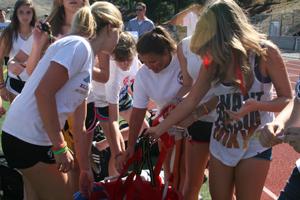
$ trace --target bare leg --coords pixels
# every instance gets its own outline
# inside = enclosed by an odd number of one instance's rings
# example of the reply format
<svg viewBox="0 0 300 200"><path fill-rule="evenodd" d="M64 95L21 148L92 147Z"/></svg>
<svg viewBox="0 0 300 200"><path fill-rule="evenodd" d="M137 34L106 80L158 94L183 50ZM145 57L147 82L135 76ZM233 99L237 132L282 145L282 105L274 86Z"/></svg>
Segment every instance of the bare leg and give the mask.
<svg viewBox="0 0 300 200"><path fill-rule="evenodd" d="M236 198L240 200L259 200L261 196L266 177L270 166L271 161L260 159L254 158L250 158L240 161L240 162L236 168L235 173L235 177L236 179L235 184L236 194Z"/></svg>
<svg viewBox="0 0 300 200"><path fill-rule="evenodd" d="M32 186L25 176L22 176L23 180L24 188L24 200L38 200L37 194L36 193L32 187Z"/></svg>
<svg viewBox="0 0 300 200"><path fill-rule="evenodd" d="M234 187L234 168L232 167L226 166L213 156L211 154L210 158L209 167L209 184L211 196L212 196L212 200L232 200L233 193Z"/></svg>
<svg viewBox="0 0 300 200"><path fill-rule="evenodd" d="M209 143L207 142L191 142L187 140L186 139L185 151L185 155L186 173L185 177L183 194L185 200L197 200L198 198L199 192L203 182L204 175L204 171L207 165L208 158L209 154Z"/></svg>
<svg viewBox="0 0 300 200"><path fill-rule="evenodd" d="M49 200L53 200L62 199L71 200L73 195L68 177L68 175L60 172L57 170L57 166L54 164L47 164L40 162L30 168L21 170L21 171L23 175L30 183L33 189L36 193L38 197L38 199Z"/></svg>

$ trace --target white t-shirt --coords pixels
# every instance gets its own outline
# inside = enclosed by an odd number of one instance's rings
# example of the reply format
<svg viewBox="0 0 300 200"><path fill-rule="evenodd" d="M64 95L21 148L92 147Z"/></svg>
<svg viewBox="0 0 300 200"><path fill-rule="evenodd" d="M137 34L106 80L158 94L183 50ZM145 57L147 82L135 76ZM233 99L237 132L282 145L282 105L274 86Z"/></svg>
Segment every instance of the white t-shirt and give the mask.
<svg viewBox="0 0 300 200"><path fill-rule="evenodd" d="M94 56L90 45L88 41L82 37L76 36L67 36L55 42L49 47L25 85L22 91L13 102L9 109L3 125L3 130L8 133L22 140L32 144L41 145L50 145L52 144L44 128L37 106L36 98L34 93L40 82L40 81L48 69L51 61L58 63L65 67L68 71L69 80L65 84L56 94L55 98L56 98L57 109L60 126L62 129L69 114L75 111L76 108L86 99L89 92L90 86L92 69L94 60Z"/></svg>
<svg viewBox="0 0 300 200"><path fill-rule="evenodd" d="M182 50L185 57L187 61L187 70L189 75L193 80L194 84L197 79L198 78L200 69L202 65L202 62L201 57L195 54L190 50L190 46L191 36L188 37L184 38L181 43L182 43ZM215 117L215 111L211 111L209 114L204 116L199 119L205 121L213 122ZM204 96L199 104L203 103L214 97L210 89L207 94Z"/></svg>
<svg viewBox="0 0 300 200"><path fill-rule="evenodd" d="M32 35L26 40L25 40L18 34L16 41L14 38L12 48L9 54L9 58L10 60L14 58L20 50L21 50L28 55L30 55L32 49L33 39L33 35ZM18 79L17 76L12 73L13 72L8 71L8 75L13 78Z"/></svg>
<svg viewBox="0 0 300 200"><path fill-rule="evenodd" d="M108 103L115 104L119 103L119 99L123 98L127 93L128 92L128 88L132 85L137 72L141 64L137 57L137 55L133 60L129 70L128 71L124 71L120 68L117 65L116 61L111 59L110 62L110 74L108 82L105 84L94 81L92 81L92 92L91 97L89 101L94 101L96 107L103 107L108 106Z"/></svg>
<svg viewBox="0 0 300 200"><path fill-rule="evenodd" d="M300 171L300 160L299 158L296 162L296 166L297 166L299 173Z"/></svg>
<svg viewBox="0 0 300 200"><path fill-rule="evenodd" d="M193 12L190 12L184 16L183 21L183 26L186 26L187 28L187 36L191 36L194 32L198 18L197 14Z"/></svg>
<svg viewBox="0 0 300 200"><path fill-rule="evenodd" d="M158 73L154 72L145 65L143 65L141 69L137 73L134 85L133 100L133 107L142 109L147 108L150 98L155 102L159 109L163 108L167 104L173 99L179 90L182 86L182 76L180 67L177 55L173 55L170 64L164 69Z"/></svg>

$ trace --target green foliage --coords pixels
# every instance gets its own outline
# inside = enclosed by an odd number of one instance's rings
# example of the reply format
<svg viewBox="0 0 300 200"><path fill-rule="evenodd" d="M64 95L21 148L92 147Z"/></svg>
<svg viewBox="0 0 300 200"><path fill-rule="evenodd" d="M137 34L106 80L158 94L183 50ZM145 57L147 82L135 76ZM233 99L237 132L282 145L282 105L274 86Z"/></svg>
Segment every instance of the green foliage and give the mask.
<svg viewBox="0 0 300 200"><path fill-rule="evenodd" d="M141 2L144 2L147 6L147 16L156 23L159 24L164 22L170 19L177 13L187 7L191 4L194 3L198 3L202 4L207 0L141 0ZM125 21L135 15L135 10L134 12L135 4L140 1L130 0L112 0L109 2L111 2L118 6L122 12ZM98 0L90 0L91 4Z"/></svg>

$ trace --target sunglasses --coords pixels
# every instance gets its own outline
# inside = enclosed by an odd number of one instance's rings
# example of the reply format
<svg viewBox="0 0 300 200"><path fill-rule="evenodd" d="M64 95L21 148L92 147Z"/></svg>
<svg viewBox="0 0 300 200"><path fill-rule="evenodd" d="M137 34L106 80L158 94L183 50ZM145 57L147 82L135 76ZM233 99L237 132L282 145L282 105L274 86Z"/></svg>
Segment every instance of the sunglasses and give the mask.
<svg viewBox="0 0 300 200"><path fill-rule="evenodd" d="M136 8L136 11L142 11L144 9L142 8Z"/></svg>

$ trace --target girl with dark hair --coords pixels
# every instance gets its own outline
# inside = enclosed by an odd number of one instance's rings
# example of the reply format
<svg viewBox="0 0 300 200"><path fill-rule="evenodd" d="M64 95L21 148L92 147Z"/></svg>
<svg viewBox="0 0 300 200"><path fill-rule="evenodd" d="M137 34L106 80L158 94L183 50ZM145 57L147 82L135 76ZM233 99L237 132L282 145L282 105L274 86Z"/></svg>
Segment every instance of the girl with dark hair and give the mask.
<svg viewBox="0 0 300 200"><path fill-rule="evenodd" d="M210 191L213 199L232 199L234 189L237 199L244 199L259 200L270 165L272 149L263 147L259 141L259 135L256 130L274 120L274 112L280 112L288 103L292 96L292 92L285 65L278 49L272 42L267 40L266 36L256 31L249 21L242 8L233 0L214 0L208 2L197 23L190 45L192 52L202 57L204 66L200 70L198 78L189 94L162 123L155 127L150 128L147 132L153 140L157 138L169 128L191 114L195 107L199 103L210 88L214 96L218 96L218 102L216 108L216 114L213 125L210 143L210 156L209 171ZM273 86L278 96L273 97Z"/></svg>
<svg viewBox="0 0 300 200"><path fill-rule="evenodd" d="M4 56L9 56L10 60L11 59L18 54L21 49L25 52L21 55L19 59L20 63L25 62L28 58L29 53L30 55L33 39L32 34L32 30L35 24L36 20L36 13L31 0L19 0L15 3L14 10L12 16L11 22L7 28L5 29L0 37L0 60L2 60ZM20 77L24 76L26 77L25 71L17 77L9 68L8 73L8 77L5 84L4 79L2 71L0 74L0 89L1 97L5 100L12 101L14 98L20 91L24 84Z"/></svg>
<svg viewBox="0 0 300 200"><path fill-rule="evenodd" d="M129 133L128 146L125 153L120 153L116 155L116 159L117 169L120 171L127 160L133 153L135 144L141 129L142 125L148 106L149 101L152 100L157 106L159 111L176 99L176 95L182 85L182 80L180 67L176 52L176 44L169 34L164 28L157 26L153 30L142 35L138 41L137 46L137 50L139 58L143 62L143 66L138 71L135 79L133 97L133 106L129 123ZM167 161L164 169L166 180L170 172L170 167Z"/></svg>

